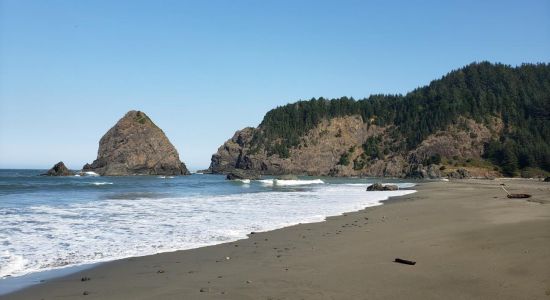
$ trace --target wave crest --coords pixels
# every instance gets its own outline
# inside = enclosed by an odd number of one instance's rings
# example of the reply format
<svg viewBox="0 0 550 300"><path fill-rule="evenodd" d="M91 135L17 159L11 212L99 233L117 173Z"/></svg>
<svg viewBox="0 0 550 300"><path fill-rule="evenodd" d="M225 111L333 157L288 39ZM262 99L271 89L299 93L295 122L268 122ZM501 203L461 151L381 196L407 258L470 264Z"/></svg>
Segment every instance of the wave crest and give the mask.
<svg viewBox="0 0 550 300"><path fill-rule="evenodd" d="M307 185L318 184L322 184L326 183L324 181L320 179L306 180L292 180L272 179L266 179L262 180L258 180L258 182L263 183L261 184L272 186L272 185L281 186L288 186Z"/></svg>

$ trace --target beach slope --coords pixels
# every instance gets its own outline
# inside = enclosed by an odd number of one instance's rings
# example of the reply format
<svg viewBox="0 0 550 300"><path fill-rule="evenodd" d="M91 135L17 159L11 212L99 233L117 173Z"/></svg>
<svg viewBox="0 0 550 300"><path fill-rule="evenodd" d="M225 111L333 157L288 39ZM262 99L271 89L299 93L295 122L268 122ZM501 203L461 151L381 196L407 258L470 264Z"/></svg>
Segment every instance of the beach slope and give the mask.
<svg viewBox="0 0 550 300"><path fill-rule="evenodd" d="M269 232L252 234L249 239L203 248L115 261L65 277L49 281L0 298L5 299L550 299L550 184L532 180L507 180L502 179L420 183L417 193L390 200L387 204L330 218L325 222L299 225ZM507 199L499 184L504 182L512 192L533 194L531 199ZM396 257L416 261L416 265L407 265L393 262Z"/></svg>

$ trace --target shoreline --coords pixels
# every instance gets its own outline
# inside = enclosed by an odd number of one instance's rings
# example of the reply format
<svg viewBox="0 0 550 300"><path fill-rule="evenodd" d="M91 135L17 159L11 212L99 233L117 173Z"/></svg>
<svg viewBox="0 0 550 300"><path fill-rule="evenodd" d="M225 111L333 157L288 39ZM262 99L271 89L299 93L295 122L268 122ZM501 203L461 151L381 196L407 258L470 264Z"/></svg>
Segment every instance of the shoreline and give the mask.
<svg viewBox="0 0 550 300"><path fill-rule="evenodd" d="M545 203L550 200L550 185L539 181L519 180L463 180L447 182L423 182L414 187L416 193L390 198L379 205L327 218L321 222L300 224L265 232L250 234L248 238L217 245L106 262L94 267L1 296L1 299L57 298L138 299L180 299L184 297L206 299L356 299L408 298L419 299L448 297L456 299L487 298L542 298L550 296L550 272L543 267L550 265L550 237L545 229L550 227L550 205L507 198L499 186L499 182L506 182L510 189L526 191L534 195L533 199ZM405 266L392 262L395 257L417 260L416 266ZM80 282L81 277L90 277L90 281Z"/></svg>
<svg viewBox="0 0 550 300"><path fill-rule="evenodd" d="M133 256L117 258L111 260L91 262L65 266L56 268L37 271L17 276L6 278L0 278L0 298L44 283L49 281L53 281L59 279L99 267L103 265L123 260L139 258L183 251L199 249L237 242L249 239L254 234L265 233L290 227L307 224L312 224L325 222L328 218L340 216L347 213L356 212L356 210L344 211L338 214L325 216L323 220L307 221L286 224L282 227L249 233L235 240L226 241L209 245L205 245L192 248L171 250L138 256ZM380 206L388 203L396 199L416 192L415 188L419 182L413 182L413 185L399 189L411 192L404 195L388 196L384 199L378 200L377 204L365 207L364 209L371 207ZM366 182L365 186L369 186Z"/></svg>

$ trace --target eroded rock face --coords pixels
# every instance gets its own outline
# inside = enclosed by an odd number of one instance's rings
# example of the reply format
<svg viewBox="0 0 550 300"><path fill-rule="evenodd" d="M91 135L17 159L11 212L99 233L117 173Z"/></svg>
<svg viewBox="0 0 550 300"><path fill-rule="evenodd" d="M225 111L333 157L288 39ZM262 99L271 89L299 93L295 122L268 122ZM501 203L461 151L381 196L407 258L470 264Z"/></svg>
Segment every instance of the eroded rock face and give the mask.
<svg viewBox="0 0 550 300"><path fill-rule="evenodd" d="M279 175L287 174L321 176L327 175L338 176L355 176L359 174L373 174L373 176L395 176L402 173L402 165L403 161L400 157L390 158L375 165L369 166L362 170L353 170L353 162L346 166L337 165L342 154L348 151L351 147L355 147L352 159L362 153L359 142L365 141L369 137L384 133L385 128L367 124L363 122L360 116L348 116L324 121L305 135L300 146L290 149L290 154L288 158L282 158L277 155L270 155L263 149L254 152L253 136L256 131L261 129L248 127L235 133L233 137L224 143L212 157L209 171L213 173L228 173L235 169L256 170L262 174Z"/></svg>
<svg viewBox="0 0 550 300"><path fill-rule="evenodd" d="M382 127L368 122L364 122L360 116L345 116L322 121L302 137L298 146L289 149L289 157L283 158L275 154L269 155L265 149L256 145L254 139L255 134L262 131L261 127L256 128L248 127L236 132L233 137L224 143L212 157L209 172L227 174L235 169L254 170L265 175L279 175L286 174L324 176L357 176L429 178L433 179L447 176L447 172L443 171L440 164L427 162L430 157L437 155L443 158L464 158L481 159L484 144L493 138L497 137L502 129L502 120L496 119L488 126L463 118L459 122L429 136L414 149L407 151L394 151L392 145L398 145L404 138L391 136L392 126ZM371 138L376 138L382 155L367 154L363 146ZM342 155L347 155L348 164L341 164Z"/></svg>
<svg viewBox="0 0 550 300"><path fill-rule="evenodd" d="M471 177L470 173L465 169L464 168L460 168L448 174L448 178L453 179L466 179Z"/></svg>
<svg viewBox="0 0 550 300"><path fill-rule="evenodd" d="M180 161L178 152L168 139L162 130L154 124L150 118L144 113L139 111L130 111L114 125L100 140L97 159L91 164L87 164L83 167L83 171L93 171L101 175L108 176L143 175L186 175L190 174L185 165Z"/></svg>
<svg viewBox="0 0 550 300"><path fill-rule="evenodd" d="M71 176L75 175L75 173L71 171L66 167L62 161L56 164L44 174L40 174L43 176Z"/></svg>
<svg viewBox="0 0 550 300"><path fill-rule="evenodd" d="M425 179L435 179L440 178L442 177L442 173L438 165L431 164L427 166L423 166L422 164L411 164L408 172L404 174L406 178Z"/></svg>

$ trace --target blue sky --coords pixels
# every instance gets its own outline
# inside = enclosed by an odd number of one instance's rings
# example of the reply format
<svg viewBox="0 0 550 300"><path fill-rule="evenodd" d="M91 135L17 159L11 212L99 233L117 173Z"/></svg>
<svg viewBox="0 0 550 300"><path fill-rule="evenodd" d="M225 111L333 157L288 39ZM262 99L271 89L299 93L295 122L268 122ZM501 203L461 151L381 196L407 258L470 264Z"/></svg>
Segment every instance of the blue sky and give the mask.
<svg viewBox="0 0 550 300"><path fill-rule="evenodd" d="M247 126L257 126L267 111L279 105L319 96L330 97L350 96L360 98L376 93L404 93L440 77L449 71L475 61L486 60L514 65L526 62L550 62L550 1L186 1L48 1L0 0L0 168L47 168L62 159L73 170L95 159L99 139L129 109L143 110L162 128L180 153L181 158L193 169L207 167L212 153L237 130Z"/></svg>

